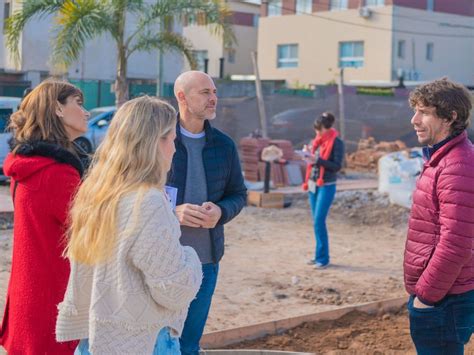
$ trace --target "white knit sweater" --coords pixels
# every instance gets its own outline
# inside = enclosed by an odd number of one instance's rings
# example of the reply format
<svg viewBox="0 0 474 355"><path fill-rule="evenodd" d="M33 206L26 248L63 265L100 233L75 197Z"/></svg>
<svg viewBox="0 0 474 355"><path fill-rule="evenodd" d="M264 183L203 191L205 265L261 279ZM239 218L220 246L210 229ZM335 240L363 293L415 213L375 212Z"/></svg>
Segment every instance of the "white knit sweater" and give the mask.
<svg viewBox="0 0 474 355"><path fill-rule="evenodd" d="M194 298L200 286L202 278L201 264L194 249L182 246L179 241L180 233L180 226L163 192L152 188L144 195L137 214L132 214L137 198L136 192L125 197L120 201L118 212L118 231L123 232L133 226L137 226L133 233L118 233L115 255L105 263L90 267L72 262L70 277L64 301L58 305L59 313L56 326L56 341L64 341L89 338L91 354L152 354L157 335L160 329L166 326L170 327L173 335L180 336L190 303Z"/></svg>

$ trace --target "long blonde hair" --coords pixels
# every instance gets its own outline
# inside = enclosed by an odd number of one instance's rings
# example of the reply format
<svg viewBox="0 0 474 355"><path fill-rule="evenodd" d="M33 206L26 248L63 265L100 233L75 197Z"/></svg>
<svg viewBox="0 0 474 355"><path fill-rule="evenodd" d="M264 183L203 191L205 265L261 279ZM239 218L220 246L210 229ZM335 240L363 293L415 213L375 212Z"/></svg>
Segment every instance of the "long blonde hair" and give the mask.
<svg viewBox="0 0 474 355"><path fill-rule="evenodd" d="M79 96L83 101L83 94L78 88L67 82L54 79L49 79L44 81L29 93L22 101L18 111L12 114L9 127L12 131L17 147L12 151L15 153L18 146L23 143L40 140L57 144L66 149L73 151L72 144L69 140L66 130L60 118L55 111L58 109L58 103L65 104L68 97L73 96Z"/></svg>
<svg viewBox="0 0 474 355"><path fill-rule="evenodd" d="M155 98L144 96L127 102L117 111L102 143L99 147L92 162L92 166L74 200L70 214L70 220L69 239L65 254L72 260L91 265L105 261L109 258L117 240L117 212L119 201L124 195L133 191L137 191L139 196L152 187L163 188L166 180L166 165L159 147L159 141L164 138L172 131L176 124L176 113L173 107L167 103Z"/></svg>

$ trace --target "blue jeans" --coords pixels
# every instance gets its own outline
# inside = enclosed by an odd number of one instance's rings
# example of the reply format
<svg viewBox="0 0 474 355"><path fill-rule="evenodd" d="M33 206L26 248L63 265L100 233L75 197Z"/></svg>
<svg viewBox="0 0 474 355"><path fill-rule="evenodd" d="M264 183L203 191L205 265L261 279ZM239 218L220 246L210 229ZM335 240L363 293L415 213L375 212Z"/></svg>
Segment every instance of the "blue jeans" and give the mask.
<svg viewBox="0 0 474 355"><path fill-rule="evenodd" d="M410 323L410 331L413 342L419 355L460 355L464 354L464 346L469 340L474 328L474 290L458 295L449 295L439 302L432 308L425 308L421 309L413 307L414 296L410 296L408 303L408 308Z"/></svg>
<svg viewBox="0 0 474 355"><path fill-rule="evenodd" d="M328 264L330 260L329 255L329 250L328 235L326 223L326 219L335 196L336 190L336 184L324 185L320 187L317 187L315 193L309 191L309 201L312 215L314 222L314 232L316 241L315 258L316 263L324 265Z"/></svg>
<svg viewBox="0 0 474 355"><path fill-rule="evenodd" d="M167 327L161 329L157 337L157 339L153 353L153 355L180 355L179 342L177 338L171 337L169 330ZM74 355L90 355L89 348L89 344L88 339L82 339L79 344L74 353Z"/></svg>
<svg viewBox="0 0 474 355"><path fill-rule="evenodd" d="M216 286L219 268L219 264L214 264L210 263L202 265L203 275L202 283L199 291L196 297L192 302L189 308L187 318L185 322L183 331L180 340L181 353L184 355L198 355L200 348L199 343L202 336L209 312L214 291Z"/></svg>

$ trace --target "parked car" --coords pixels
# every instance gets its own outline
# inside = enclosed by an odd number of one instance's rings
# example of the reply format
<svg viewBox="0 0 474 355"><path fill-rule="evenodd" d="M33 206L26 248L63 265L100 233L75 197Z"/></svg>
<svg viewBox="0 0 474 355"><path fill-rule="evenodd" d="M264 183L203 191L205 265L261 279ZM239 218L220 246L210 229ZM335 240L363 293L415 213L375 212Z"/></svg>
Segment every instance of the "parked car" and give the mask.
<svg viewBox="0 0 474 355"><path fill-rule="evenodd" d="M10 150L9 148L8 141L12 135L7 130L8 125L10 116L13 112L17 111L19 105L21 101L21 98L15 97L4 97L0 96L0 171L0 181L6 180L3 174L3 163L7 155Z"/></svg>
<svg viewBox="0 0 474 355"><path fill-rule="evenodd" d="M87 133L80 137L75 140L75 143L81 147L84 151L88 153L92 153L96 150L97 146L101 143L107 131L109 125L117 109L115 106L109 106L105 107L100 107L90 110L90 117L88 121L88 129Z"/></svg>
<svg viewBox="0 0 474 355"><path fill-rule="evenodd" d="M360 138L366 138L372 135L377 141L386 140L390 141L399 139L409 146L417 146L417 142L416 135L410 122L412 113L406 103L402 102L390 102L380 101L366 103L359 105L352 103L352 107L358 107L351 111L347 111L345 122L345 131L346 151L351 151L357 148L357 143ZM318 114L325 111L318 107L306 107L289 109L278 113L271 117L269 121L269 133L272 138L281 139L288 139L292 141L295 146L300 147L305 144L314 137L313 123ZM339 117L336 116L336 129L340 129L340 125Z"/></svg>

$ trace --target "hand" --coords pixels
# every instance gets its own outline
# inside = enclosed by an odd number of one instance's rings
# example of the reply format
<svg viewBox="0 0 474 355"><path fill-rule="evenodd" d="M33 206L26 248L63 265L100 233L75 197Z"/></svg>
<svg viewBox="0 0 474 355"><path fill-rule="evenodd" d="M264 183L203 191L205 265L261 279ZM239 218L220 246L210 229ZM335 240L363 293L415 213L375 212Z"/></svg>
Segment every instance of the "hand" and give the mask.
<svg viewBox="0 0 474 355"><path fill-rule="evenodd" d="M413 307L416 308L424 309L427 308L433 308L433 306L427 305L421 302L418 298L419 297L415 297L413 303Z"/></svg>
<svg viewBox="0 0 474 355"><path fill-rule="evenodd" d="M312 155L310 147L308 145L304 145L302 151L304 154L303 158L307 164L315 164L319 157L319 151L317 150L314 155L313 153Z"/></svg>
<svg viewBox="0 0 474 355"><path fill-rule="evenodd" d="M318 157L315 155L308 153L310 155L308 155L304 157L304 161L308 164L315 164L317 160Z"/></svg>
<svg viewBox="0 0 474 355"><path fill-rule="evenodd" d="M181 225L197 228L202 227L204 221L207 217L207 213L205 208L201 206L192 204L183 204L176 207L176 214Z"/></svg>
<svg viewBox="0 0 474 355"><path fill-rule="evenodd" d="M217 205L211 202L206 202L201 206L205 209L206 217L203 221L203 223L202 227L205 228L214 228L221 217L222 213L222 212L221 208Z"/></svg>

